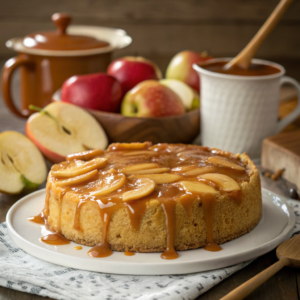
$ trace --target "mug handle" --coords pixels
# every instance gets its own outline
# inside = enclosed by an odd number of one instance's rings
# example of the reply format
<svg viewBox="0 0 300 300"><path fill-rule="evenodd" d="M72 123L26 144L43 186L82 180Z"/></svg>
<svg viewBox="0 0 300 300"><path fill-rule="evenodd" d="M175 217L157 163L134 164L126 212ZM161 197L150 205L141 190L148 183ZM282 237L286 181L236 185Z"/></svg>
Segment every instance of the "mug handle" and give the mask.
<svg viewBox="0 0 300 300"><path fill-rule="evenodd" d="M29 110L21 111L16 107L12 98L11 91L11 85L12 77L13 73L19 65L33 64L33 61L28 58L28 56L18 56L13 58L12 58L7 61L4 66L2 74L2 91L4 100L9 109L15 114L20 117L27 118L30 114Z"/></svg>
<svg viewBox="0 0 300 300"><path fill-rule="evenodd" d="M285 83L289 83L294 86L297 90L298 98L298 103L296 108L288 115L278 122L277 127L277 133L278 133L283 130L286 126L296 119L300 114L300 85L296 80L292 78L287 76L283 76L280 80L280 85L282 85Z"/></svg>

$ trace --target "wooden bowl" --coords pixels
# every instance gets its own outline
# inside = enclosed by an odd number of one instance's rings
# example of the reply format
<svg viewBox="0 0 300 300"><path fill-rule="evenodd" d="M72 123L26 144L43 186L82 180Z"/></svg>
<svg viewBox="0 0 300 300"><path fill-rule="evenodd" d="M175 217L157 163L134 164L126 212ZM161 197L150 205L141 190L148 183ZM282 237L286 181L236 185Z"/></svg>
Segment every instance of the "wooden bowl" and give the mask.
<svg viewBox="0 0 300 300"><path fill-rule="evenodd" d="M181 115L166 117L154 118L127 117L117 113L111 113L95 110L87 109L99 122L106 132L110 143L113 142L138 142L151 141L156 144L157 143L192 143L193 141L198 135L200 131L200 113L199 108ZM61 101L60 94L60 89L52 97L53 101Z"/></svg>

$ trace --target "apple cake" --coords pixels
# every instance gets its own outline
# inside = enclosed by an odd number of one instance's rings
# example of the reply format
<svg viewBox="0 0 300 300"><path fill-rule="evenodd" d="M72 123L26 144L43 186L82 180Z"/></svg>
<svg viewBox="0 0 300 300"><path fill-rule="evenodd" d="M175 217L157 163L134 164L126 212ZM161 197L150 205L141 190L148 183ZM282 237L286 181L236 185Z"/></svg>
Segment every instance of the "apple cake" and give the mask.
<svg viewBox="0 0 300 300"><path fill-rule="evenodd" d="M44 215L50 230L57 232L74 242L93 247L88 254L92 256L102 257L110 255L112 251L163 252L162 258L173 259L177 257L176 250L184 250L205 247L206 250L215 251L221 250L220 244L236 238L252 230L260 220L262 213L262 204L259 172L253 163L246 154L234 154L213 148L192 145L174 144L161 144L153 145L149 142L143 143L111 144L106 151L92 150L67 156L66 161L53 166L48 176Z"/></svg>

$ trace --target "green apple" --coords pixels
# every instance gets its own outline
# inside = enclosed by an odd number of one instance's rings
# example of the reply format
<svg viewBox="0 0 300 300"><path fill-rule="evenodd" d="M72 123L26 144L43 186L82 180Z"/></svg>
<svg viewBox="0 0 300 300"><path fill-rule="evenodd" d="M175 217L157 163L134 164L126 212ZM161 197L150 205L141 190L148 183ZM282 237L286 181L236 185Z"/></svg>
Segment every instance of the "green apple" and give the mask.
<svg viewBox="0 0 300 300"><path fill-rule="evenodd" d="M175 79L163 79L158 82L168 87L172 90L179 96L183 103L187 111L188 110L192 110L198 108L200 104L200 101L199 96L196 90L192 89L192 88L182 81Z"/></svg>
<svg viewBox="0 0 300 300"><path fill-rule="evenodd" d="M9 194L18 194L25 190L30 190L35 189L46 180L47 172L46 164L42 155L36 146L26 137L20 133L12 131L5 131L0 134L0 191Z"/></svg>

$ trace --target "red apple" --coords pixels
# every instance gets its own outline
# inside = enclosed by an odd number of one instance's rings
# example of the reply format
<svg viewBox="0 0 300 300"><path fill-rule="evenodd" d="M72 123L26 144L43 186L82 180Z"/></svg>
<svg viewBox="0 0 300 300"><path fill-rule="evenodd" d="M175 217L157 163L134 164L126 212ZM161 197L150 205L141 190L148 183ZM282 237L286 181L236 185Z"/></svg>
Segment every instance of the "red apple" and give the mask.
<svg viewBox="0 0 300 300"><path fill-rule="evenodd" d="M184 105L178 95L169 88L155 80L148 80L140 83L126 94L122 102L121 109L121 113L126 116L147 117L159 117L177 115L184 113L185 111Z"/></svg>
<svg viewBox="0 0 300 300"><path fill-rule="evenodd" d="M84 108L92 109L110 112L118 112L122 98L122 89L120 83L113 77L104 73L94 73L96 74L82 75L74 76L65 81L62 87L61 98L63 102L68 102Z"/></svg>
<svg viewBox="0 0 300 300"><path fill-rule="evenodd" d="M139 83L146 80L152 80L150 79L158 80L162 78L161 72L157 65L151 61L146 59L142 57L124 57L119 59L114 60L109 66L107 72L110 75L114 76L121 84L123 90L123 94L125 94Z"/></svg>
<svg viewBox="0 0 300 300"><path fill-rule="evenodd" d="M191 51L182 51L174 56L170 62L167 68L166 74L166 78L171 79L175 79L180 80L184 82L194 89L196 89L199 93L200 89L199 78L196 71L192 67L194 63L202 62L212 58L211 56L208 56L206 52L200 53L195 52Z"/></svg>
<svg viewBox="0 0 300 300"><path fill-rule="evenodd" d="M29 138L51 162L58 163L65 160L67 155L88 150L97 149L105 150L108 142L105 132L97 121L86 111L77 106L71 104L59 102L53 102L47 106L40 112L31 115L26 124L26 134Z"/></svg>

